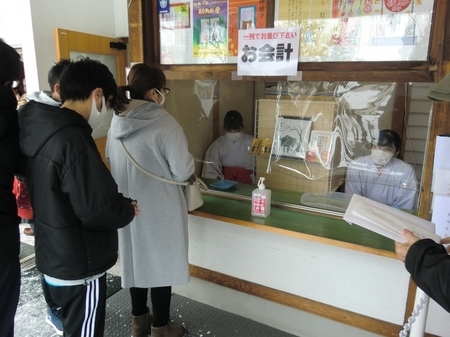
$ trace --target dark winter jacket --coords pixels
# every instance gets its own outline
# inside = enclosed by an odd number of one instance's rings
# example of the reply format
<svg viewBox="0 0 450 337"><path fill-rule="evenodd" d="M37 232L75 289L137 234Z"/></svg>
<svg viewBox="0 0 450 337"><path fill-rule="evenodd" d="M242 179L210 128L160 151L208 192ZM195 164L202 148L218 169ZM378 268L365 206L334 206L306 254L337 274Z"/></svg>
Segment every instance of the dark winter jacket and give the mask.
<svg viewBox="0 0 450 337"><path fill-rule="evenodd" d="M35 242L36 264L39 271L49 276L66 280L82 279L105 271L115 264L118 250L117 229L126 226L134 218L134 206L118 192L118 188L109 171L103 162L91 135L92 129L81 115L70 109L56 107L30 100L19 113L20 137L20 146L28 158L26 180L35 216Z"/></svg>
<svg viewBox="0 0 450 337"><path fill-rule="evenodd" d="M447 311L450 312L450 256L448 255L444 246L436 243L430 239L424 239L418 241L411 246L407 254L405 261L406 268L411 274L412 278L419 288L420 288Z"/></svg>
<svg viewBox="0 0 450 337"><path fill-rule="evenodd" d="M17 214L17 208L15 196L12 191L13 187L14 174L18 173L21 154L19 146L19 132L16 107L17 107L17 101L10 87L1 85L0 88L0 184L0 263L8 261L19 257L20 245L19 227L20 219Z"/></svg>

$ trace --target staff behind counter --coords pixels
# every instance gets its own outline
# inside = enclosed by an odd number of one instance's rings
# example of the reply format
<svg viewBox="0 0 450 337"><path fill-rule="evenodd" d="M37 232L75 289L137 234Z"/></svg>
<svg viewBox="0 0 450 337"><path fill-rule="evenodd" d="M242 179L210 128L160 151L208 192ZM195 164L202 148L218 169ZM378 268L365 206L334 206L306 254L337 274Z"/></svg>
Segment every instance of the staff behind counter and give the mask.
<svg viewBox="0 0 450 337"><path fill-rule="evenodd" d="M413 210L417 209L418 194L417 189L418 184L414 169L411 165L398 158L401 147L401 137L393 130L386 129L380 131L376 142L372 144L371 155L358 158L351 162L348 168L345 184L345 193L350 194L357 194L390 206L402 209L408 209Z"/></svg>
<svg viewBox="0 0 450 337"><path fill-rule="evenodd" d="M231 110L225 115L224 122L224 127L226 134L220 137L212 143L205 155L204 163L201 177L212 179L224 179L238 181L239 183L250 184L254 184L253 162L253 158L249 153L249 149L254 138L250 135L242 133L243 126L243 120L242 115L237 111Z"/></svg>

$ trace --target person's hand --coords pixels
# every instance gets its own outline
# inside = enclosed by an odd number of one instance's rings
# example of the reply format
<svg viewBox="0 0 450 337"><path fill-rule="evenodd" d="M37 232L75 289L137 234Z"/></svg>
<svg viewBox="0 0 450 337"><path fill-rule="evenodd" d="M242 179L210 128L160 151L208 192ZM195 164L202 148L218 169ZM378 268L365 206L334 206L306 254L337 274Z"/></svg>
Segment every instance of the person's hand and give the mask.
<svg viewBox="0 0 450 337"><path fill-rule="evenodd" d="M446 237L442 239L440 243L443 245L449 245L450 243L450 237ZM445 249L446 247L447 253L449 253L450 255L450 246L446 246Z"/></svg>
<svg viewBox="0 0 450 337"><path fill-rule="evenodd" d="M403 243L395 242L395 249L397 256L397 258L404 262L409 249L413 244L419 240L419 238L406 229L404 229L402 235L407 239L407 243Z"/></svg>
<svg viewBox="0 0 450 337"><path fill-rule="evenodd" d="M131 203L135 210L135 217L139 216L141 212L141 211L137 203L137 201L134 201Z"/></svg>

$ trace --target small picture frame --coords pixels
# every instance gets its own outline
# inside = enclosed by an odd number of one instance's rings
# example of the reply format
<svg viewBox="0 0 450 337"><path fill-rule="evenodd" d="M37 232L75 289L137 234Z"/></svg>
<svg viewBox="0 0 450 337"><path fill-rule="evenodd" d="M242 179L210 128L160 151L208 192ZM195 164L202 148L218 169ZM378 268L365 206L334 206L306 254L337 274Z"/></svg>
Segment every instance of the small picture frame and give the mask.
<svg viewBox="0 0 450 337"><path fill-rule="evenodd" d="M276 122L275 134L272 149L272 156L294 159L305 159L306 155L309 137L312 123L312 119L308 117L278 116Z"/></svg>
<svg viewBox="0 0 450 337"><path fill-rule="evenodd" d="M319 162L323 164L327 164L331 158L331 148L333 133L332 131L316 130L311 130L311 136L307 152L307 161L312 162Z"/></svg>
<svg viewBox="0 0 450 337"><path fill-rule="evenodd" d="M248 6L244 7L239 7L239 25L238 30L245 29L253 29L257 28L256 25L256 6Z"/></svg>

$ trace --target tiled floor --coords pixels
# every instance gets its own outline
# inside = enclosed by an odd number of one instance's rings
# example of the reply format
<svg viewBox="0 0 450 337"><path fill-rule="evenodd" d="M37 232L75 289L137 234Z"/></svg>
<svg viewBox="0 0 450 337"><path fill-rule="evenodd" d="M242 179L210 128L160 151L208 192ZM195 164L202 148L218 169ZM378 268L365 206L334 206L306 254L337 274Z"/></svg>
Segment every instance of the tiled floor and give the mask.
<svg viewBox="0 0 450 337"><path fill-rule="evenodd" d="M188 329L187 337L295 337L294 335L288 334L270 327L215 308L176 294L172 295L171 318L175 323L182 324ZM21 252L22 278L21 295L15 321L15 336L26 337L44 337L57 336L49 325L45 324L45 313L46 307L40 286L40 277L34 263L34 238L21 234L22 246ZM118 267L114 266L109 272L108 279L108 292L105 337L121 336L131 336L130 300L128 291L120 288ZM21 224L21 232L26 225Z"/></svg>

